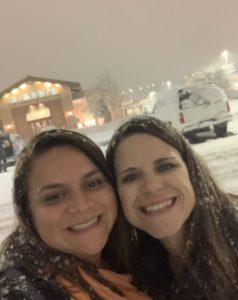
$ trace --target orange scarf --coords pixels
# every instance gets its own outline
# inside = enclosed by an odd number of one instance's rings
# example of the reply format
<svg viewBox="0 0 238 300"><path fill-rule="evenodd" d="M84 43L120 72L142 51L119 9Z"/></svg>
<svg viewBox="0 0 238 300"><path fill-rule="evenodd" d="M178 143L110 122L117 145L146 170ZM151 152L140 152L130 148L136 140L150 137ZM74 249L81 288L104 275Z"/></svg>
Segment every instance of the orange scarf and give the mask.
<svg viewBox="0 0 238 300"><path fill-rule="evenodd" d="M83 277L88 283L96 292L99 295L106 300L151 300L151 298L142 292L136 289L136 287L131 284L131 277L128 275L124 275L120 274L107 270L103 269L99 269L100 274L106 279L115 285L119 289L122 291L125 296L121 296L114 292L109 288L96 280L89 275L84 271L80 269L80 272ZM60 276L56 276L56 281L65 287L69 291L71 300L91 300L87 293L64 278Z"/></svg>

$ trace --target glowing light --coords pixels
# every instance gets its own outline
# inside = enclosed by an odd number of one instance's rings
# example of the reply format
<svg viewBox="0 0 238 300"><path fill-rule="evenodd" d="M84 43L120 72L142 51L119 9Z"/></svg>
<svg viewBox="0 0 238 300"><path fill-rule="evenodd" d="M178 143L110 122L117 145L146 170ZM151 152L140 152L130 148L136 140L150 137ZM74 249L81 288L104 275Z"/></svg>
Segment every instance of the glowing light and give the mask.
<svg viewBox="0 0 238 300"><path fill-rule="evenodd" d="M12 125L8 124L10 125L6 125L6 129L9 130L12 128Z"/></svg>
<svg viewBox="0 0 238 300"><path fill-rule="evenodd" d="M20 89L24 90L25 89L27 88L27 84L25 83L24 83L20 85Z"/></svg>
<svg viewBox="0 0 238 300"><path fill-rule="evenodd" d="M72 112L68 112L67 114L68 116L72 116L74 114Z"/></svg>
<svg viewBox="0 0 238 300"><path fill-rule="evenodd" d="M226 50L224 50L221 54L224 59L226 64L228 64L228 60L229 52Z"/></svg>
<svg viewBox="0 0 238 300"><path fill-rule="evenodd" d="M169 90L170 88L171 90L171 81L167 81L166 84Z"/></svg>
<svg viewBox="0 0 238 300"><path fill-rule="evenodd" d="M6 94L2 97L6 98L4 97L8 98L9 97L9 93Z"/></svg>
<svg viewBox="0 0 238 300"><path fill-rule="evenodd" d="M144 89L140 86L139 89L140 90Z"/></svg>
<svg viewBox="0 0 238 300"><path fill-rule="evenodd" d="M133 89L129 89L129 92L133 93Z"/></svg>
<svg viewBox="0 0 238 300"><path fill-rule="evenodd" d="M16 89L13 89L11 93L15 95L18 94L19 91L17 87Z"/></svg>
<svg viewBox="0 0 238 300"><path fill-rule="evenodd" d="M233 88L238 89L238 82L236 82L233 84Z"/></svg>
<svg viewBox="0 0 238 300"><path fill-rule="evenodd" d="M151 98L154 98L156 96L156 92L155 91L151 91L149 94L150 99Z"/></svg>
<svg viewBox="0 0 238 300"><path fill-rule="evenodd" d="M53 84L49 82L45 82L44 85L47 87L49 87Z"/></svg>
<svg viewBox="0 0 238 300"><path fill-rule="evenodd" d="M28 109L28 112L32 112L36 111L36 107L34 105L30 105Z"/></svg>
<svg viewBox="0 0 238 300"><path fill-rule="evenodd" d="M61 86L61 84L57 83L56 82L55 86L60 88Z"/></svg>

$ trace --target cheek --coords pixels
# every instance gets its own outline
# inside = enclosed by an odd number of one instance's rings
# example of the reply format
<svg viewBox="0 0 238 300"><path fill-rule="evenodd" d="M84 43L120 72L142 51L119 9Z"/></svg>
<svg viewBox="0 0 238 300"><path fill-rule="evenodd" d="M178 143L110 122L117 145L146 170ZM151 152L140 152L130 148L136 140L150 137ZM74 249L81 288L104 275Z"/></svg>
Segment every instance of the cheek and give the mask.
<svg viewBox="0 0 238 300"><path fill-rule="evenodd" d="M122 207L125 214L128 218L133 214L133 205L132 196L130 192L123 190L122 192L122 189L120 193L119 191L119 196Z"/></svg>
<svg viewBox="0 0 238 300"><path fill-rule="evenodd" d="M131 205L137 196L138 194L138 186L134 184L133 185L129 184L130 185L118 185L117 187L119 196L122 203L124 202L130 204L131 202Z"/></svg>
<svg viewBox="0 0 238 300"><path fill-rule="evenodd" d="M113 190L111 189L107 191L109 192L103 191L101 195L98 195L97 199L102 199L100 203L99 201L98 204L102 205L106 210L110 212L112 217L115 219L116 219L117 213L117 199L115 194Z"/></svg>
<svg viewBox="0 0 238 300"><path fill-rule="evenodd" d="M33 213L32 214L32 220L37 232L40 234L42 233L46 234L45 233L53 231L56 226L58 223L59 217L59 213L56 211L55 210L53 211L48 208L46 209L35 208L33 211L35 212Z"/></svg>
<svg viewBox="0 0 238 300"><path fill-rule="evenodd" d="M195 205L195 194L191 183L189 178L188 178L186 179L185 179L183 183L184 189L185 192L189 203L189 207L190 206L192 210Z"/></svg>

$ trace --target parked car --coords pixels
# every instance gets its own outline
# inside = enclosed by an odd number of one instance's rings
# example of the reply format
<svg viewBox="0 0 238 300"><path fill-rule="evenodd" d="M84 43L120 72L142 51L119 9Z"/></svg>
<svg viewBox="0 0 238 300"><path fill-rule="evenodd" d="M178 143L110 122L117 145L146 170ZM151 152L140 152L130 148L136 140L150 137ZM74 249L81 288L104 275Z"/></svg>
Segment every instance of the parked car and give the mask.
<svg viewBox="0 0 238 300"><path fill-rule="evenodd" d="M5 145L5 150L7 158L7 165L10 166L14 165L16 162L17 157L24 146L25 144L25 142L22 137L18 134L12 133L14 134L2 133L1 131L1 138L3 141Z"/></svg>
<svg viewBox="0 0 238 300"><path fill-rule="evenodd" d="M205 81L207 82L202 82L192 85L179 88L175 88L159 94L153 112L156 116L162 120L170 122L191 141L195 141L199 133L212 130L217 136L222 137L226 136L228 122L232 119L232 115L230 109L229 101L224 91L213 83Z"/></svg>

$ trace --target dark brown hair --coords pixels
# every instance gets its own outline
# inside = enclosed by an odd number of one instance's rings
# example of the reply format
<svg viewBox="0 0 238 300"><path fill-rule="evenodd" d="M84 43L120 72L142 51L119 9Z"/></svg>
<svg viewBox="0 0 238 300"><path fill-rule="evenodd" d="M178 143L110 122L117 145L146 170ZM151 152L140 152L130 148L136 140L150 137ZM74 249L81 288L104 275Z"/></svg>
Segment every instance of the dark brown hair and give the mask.
<svg viewBox="0 0 238 300"><path fill-rule="evenodd" d="M52 148L68 145L73 147L84 153L102 172L107 180L112 186L112 177L106 165L104 156L99 147L87 137L77 132L61 129L57 129L46 132L43 132L35 136L24 148L19 157L15 168L13 196L15 210L19 223L15 231L6 239L1 254L2 269L11 264L19 267L23 267L33 274L48 281L53 288L57 285L54 281L54 275L60 275L82 288L89 294L92 299L101 299L94 290L84 279L78 271L78 267L83 269L97 280L107 286L114 291L120 294L122 293L117 288L101 276L96 266L69 254L51 248L43 242L33 224L31 213L29 208L28 189L28 181L31 171L33 161ZM109 264L112 263L115 271L117 266L116 261L117 253L114 240L117 234L115 229L113 229L113 234L110 235L109 240L103 252L103 257ZM48 274L44 271L48 267L53 271Z"/></svg>
<svg viewBox="0 0 238 300"><path fill-rule="evenodd" d="M110 169L115 177L114 166L116 149L125 138L138 133L148 134L157 137L173 147L179 152L187 167L196 198L195 207L187 223L189 235L182 259L186 269L175 278L175 274L171 270L168 259L168 254L159 241L141 230L133 228L122 215L122 209L119 204L119 217L124 219L125 230L130 233L131 237L124 236L124 242L119 244L123 246L120 252L122 256L121 260L127 263L129 270L137 281L138 285L143 286L154 299L214 299L219 300L236 298L238 294L238 227L237 212L230 198L217 184L208 168L193 150L181 134L168 123L163 122L151 116L144 116L131 119L121 126L114 134L107 149L106 158Z"/></svg>

